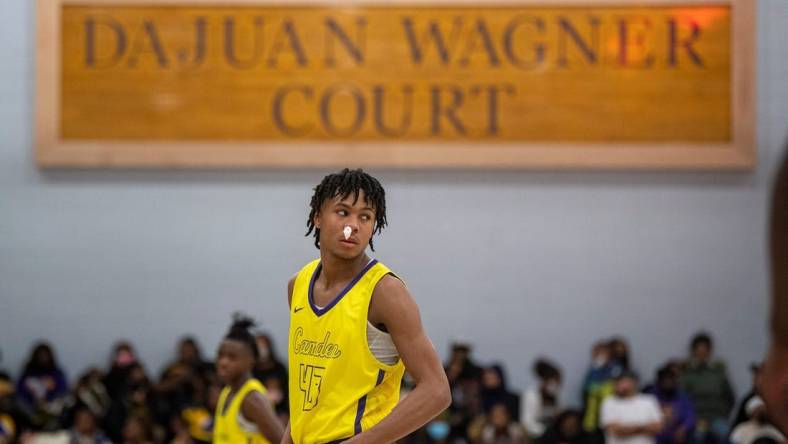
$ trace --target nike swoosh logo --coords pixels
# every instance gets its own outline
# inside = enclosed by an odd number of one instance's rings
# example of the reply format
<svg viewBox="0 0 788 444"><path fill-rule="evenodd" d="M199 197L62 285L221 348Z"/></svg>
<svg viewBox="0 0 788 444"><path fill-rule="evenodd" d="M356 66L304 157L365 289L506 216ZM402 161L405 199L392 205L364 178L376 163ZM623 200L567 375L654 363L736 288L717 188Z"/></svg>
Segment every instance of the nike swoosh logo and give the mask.
<svg viewBox="0 0 788 444"><path fill-rule="evenodd" d="M305 307L297 307L294 309L294 313L296 313L303 309Z"/></svg>

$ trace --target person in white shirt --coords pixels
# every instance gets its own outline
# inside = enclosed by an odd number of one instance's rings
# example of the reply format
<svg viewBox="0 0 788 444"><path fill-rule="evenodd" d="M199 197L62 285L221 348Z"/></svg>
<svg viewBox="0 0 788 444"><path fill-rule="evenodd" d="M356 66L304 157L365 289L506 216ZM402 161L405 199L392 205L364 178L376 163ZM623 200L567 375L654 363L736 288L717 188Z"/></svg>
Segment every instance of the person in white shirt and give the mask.
<svg viewBox="0 0 788 444"><path fill-rule="evenodd" d="M657 434L662 428L662 413L657 399L653 395L639 394L637 388L638 378L633 372L625 371L615 380L615 395L606 399L602 404L600 421L605 433L607 444L655 444Z"/></svg>
<svg viewBox="0 0 788 444"><path fill-rule="evenodd" d="M534 363L533 370L539 381L539 385L529 388L521 399L521 420L533 440L542 436L551 425L560 412L561 407L560 403L561 373L557 366L546 360L540 359Z"/></svg>
<svg viewBox="0 0 788 444"><path fill-rule="evenodd" d="M769 423L766 412L766 407L762 399L758 396L755 396L749 400L745 406L745 412L750 419L736 426L731 434L730 441L734 444L752 444L760 439L768 439L770 442L783 443L787 440L774 426Z"/></svg>

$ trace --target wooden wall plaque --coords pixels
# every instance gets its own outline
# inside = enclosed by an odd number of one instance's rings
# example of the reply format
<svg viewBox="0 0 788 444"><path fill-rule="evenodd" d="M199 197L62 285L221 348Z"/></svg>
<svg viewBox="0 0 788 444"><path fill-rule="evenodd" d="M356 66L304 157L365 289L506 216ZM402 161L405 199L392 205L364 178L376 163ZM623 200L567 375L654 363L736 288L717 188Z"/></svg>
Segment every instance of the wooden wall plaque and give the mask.
<svg viewBox="0 0 788 444"><path fill-rule="evenodd" d="M754 1L654 0L647 2L566 0L549 2L505 1L492 5L462 1L364 3L173 0L38 0L36 158L41 167L313 167L352 165L388 167L674 169L749 169L755 164Z"/></svg>

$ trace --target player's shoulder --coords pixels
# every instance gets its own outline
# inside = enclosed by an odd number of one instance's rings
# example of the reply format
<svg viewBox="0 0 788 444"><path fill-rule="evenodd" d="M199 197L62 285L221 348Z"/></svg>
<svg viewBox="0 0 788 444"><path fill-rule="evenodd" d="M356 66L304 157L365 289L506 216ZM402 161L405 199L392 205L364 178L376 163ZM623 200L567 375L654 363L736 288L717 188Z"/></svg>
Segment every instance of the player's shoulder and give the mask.
<svg viewBox="0 0 788 444"><path fill-rule="evenodd" d="M288 283L288 287L291 291L294 286L299 274L300 273L295 273L289 278Z"/></svg>
<svg viewBox="0 0 788 444"><path fill-rule="evenodd" d="M409 294L408 290L403 281L392 272L387 273L377 282L373 291L375 295L386 295Z"/></svg>

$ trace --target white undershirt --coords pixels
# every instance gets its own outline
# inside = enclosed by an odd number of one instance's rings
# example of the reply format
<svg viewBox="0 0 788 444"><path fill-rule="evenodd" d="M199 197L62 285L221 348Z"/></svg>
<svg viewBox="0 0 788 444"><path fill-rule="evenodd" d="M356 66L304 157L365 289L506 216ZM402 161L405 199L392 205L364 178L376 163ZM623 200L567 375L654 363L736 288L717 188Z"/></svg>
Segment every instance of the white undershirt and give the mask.
<svg viewBox="0 0 788 444"><path fill-rule="evenodd" d="M369 349L375 358L386 365L395 365L399 360L399 355L395 345L390 335L376 327L368 321L367 324L367 342ZM319 306L315 303L315 307L320 310L326 307ZM367 264L372 263L372 259Z"/></svg>
<svg viewBox="0 0 788 444"><path fill-rule="evenodd" d="M390 335L374 326L374 325L367 320L367 342L369 349L375 358L386 365L395 365L399 360L399 356L398 351ZM314 305L317 309L321 310L325 307Z"/></svg>

